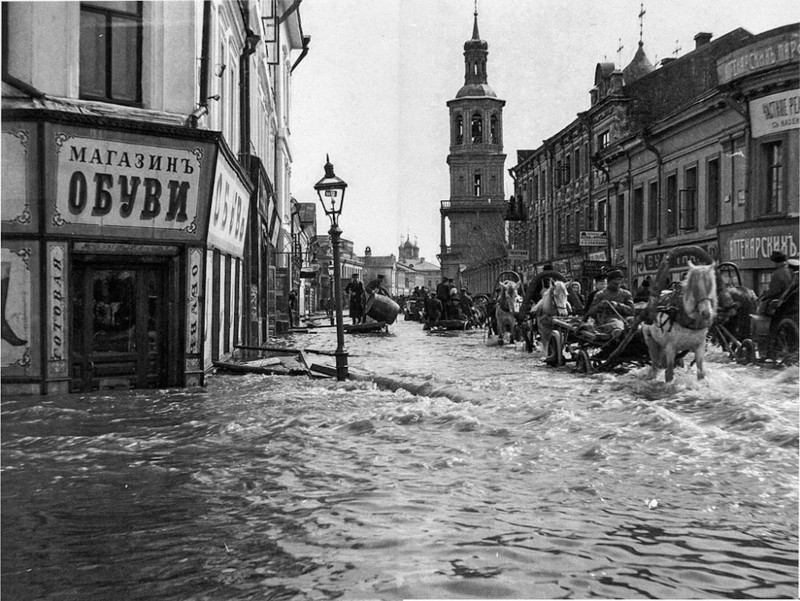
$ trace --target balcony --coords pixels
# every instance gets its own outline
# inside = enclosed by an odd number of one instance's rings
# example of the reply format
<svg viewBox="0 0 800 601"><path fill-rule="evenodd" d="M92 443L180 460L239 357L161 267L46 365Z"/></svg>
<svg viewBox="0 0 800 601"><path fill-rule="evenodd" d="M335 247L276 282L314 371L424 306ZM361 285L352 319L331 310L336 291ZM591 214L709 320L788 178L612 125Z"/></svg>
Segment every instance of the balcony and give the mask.
<svg viewBox="0 0 800 601"><path fill-rule="evenodd" d="M506 201L501 198L497 199L481 199L459 200L452 200L441 201L441 211L443 214L457 212L472 212L476 211L487 212L496 212L501 213L506 211Z"/></svg>

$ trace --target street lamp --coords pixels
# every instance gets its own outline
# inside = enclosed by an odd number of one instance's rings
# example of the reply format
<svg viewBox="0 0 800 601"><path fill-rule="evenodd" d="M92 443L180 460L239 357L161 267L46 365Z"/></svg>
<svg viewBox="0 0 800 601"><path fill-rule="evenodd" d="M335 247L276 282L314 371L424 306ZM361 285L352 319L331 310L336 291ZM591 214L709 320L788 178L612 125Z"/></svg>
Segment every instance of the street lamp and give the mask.
<svg viewBox="0 0 800 601"><path fill-rule="evenodd" d="M348 367L347 354L344 348L344 337L341 301L341 274L339 248L342 230L338 227L338 218L341 213L347 184L335 175L333 166L330 162L328 154L326 155L325 176L314 186L325 213L330 218L331 226L329 231L333 252L334 278L334 302L336 315L337 347L334 354L336 362L336 374L337 380L342 381L348 379Z"/></svg>

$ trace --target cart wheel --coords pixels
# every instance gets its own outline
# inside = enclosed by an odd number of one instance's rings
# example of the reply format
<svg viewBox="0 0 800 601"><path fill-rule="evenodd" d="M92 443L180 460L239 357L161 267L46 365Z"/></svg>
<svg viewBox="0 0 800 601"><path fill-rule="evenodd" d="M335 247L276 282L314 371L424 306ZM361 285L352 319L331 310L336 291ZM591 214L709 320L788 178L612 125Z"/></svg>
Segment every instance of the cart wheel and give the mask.
<svg viewBox="0 0 800 601"><path fill-rule="evenodd" d="M798 362L798 326L796 322L790 318L783 318L778 325L776 340L774 341L777 362L784 365L792 365Z"/></svg>
<svg viewBox="0 0 800 601"><path fill-rule="evenodd" d="M737 363L744 364L752 363L755 359L755 344L752 339L747 338L741 342L741 347L737 350L736 357Z"/></svg>
<svg viewBox="0 0 800 601"><path fill-rule="evenodd" d="M579 373L584 373L588 374L593 372L592 364L588 352L584 350L580 350L576 359L577 369Z"/></svg>
<svg viewBox="0 0 800 601"><path fill-rule="evenodd" d="M548 352L546 360L547 364L554 367L561 367L566 363L563 354L563 343L561 333L557 331L553 331L548 346Z"/></svg>

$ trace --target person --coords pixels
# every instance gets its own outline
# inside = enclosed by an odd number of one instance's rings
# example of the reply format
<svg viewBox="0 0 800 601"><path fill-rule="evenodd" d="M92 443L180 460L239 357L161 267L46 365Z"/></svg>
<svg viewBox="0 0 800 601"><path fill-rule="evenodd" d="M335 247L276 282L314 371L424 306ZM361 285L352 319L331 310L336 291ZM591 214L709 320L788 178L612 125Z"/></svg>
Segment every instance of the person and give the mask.
<svg viewBox="0 0 800 601"><path fill-rule="evenodd" d="M358 274L354 273L345 288L345 293L349 295L349 317L353 320L353 324L360 323L363 318L364 310L363 297L364 289L363 285L358 278Z"/></svg>
<svg viewBox="0 0 800 601"><path fill-rule="evenodd" d="M390 295L389 291L385 288L383 284L385 275L381 273L377 275L377 277L369 282L366 287L367 296L371 296L375 294L378 294L389 297Z"/></svg>
<svg viewBox="0 0 800 601"><path fill-rule="evenodd" d="M587 295L585 304L584 305L584 312L583 316L585 321L587 316L586 314L592 303L596 294L600 291L606 288L607 282L605 274L598 274L593 279L593 290Z"/></svg>
<svg viewBox="0 0 800 601"><path fill-rule="evenodd" d="M289 291L287 307L288 311L289 323L290 327L297 325L296 321L297 317L297 293L293 290Z"/></svg>
<svg viewBox="0 0 800 601"><path fill-rule="evenodd" d="M457 320L464 321L466 318L461 311L459 302L460 302L459 296L456 288L452 288L447 302L444 306L444 310L445 318L449 320Z"/></svg>
<svg viewBox="0 0 800 601"><path fill-rule="evenodd" d="M759 298L759 313L766 313L770 310L769 307L770 301L780 298L787 289L791 286L793 279L793 274L789 267L786 255L780 251L776 250L771 253L770 260L777 264L772 274L767 291Z"/></svg>
<svg viewBox="0 0 800 601"><path fill-rule="evenodd" d="M651 281L650 276L647 276L642 282L640 286L637 289L634 295L634 303L644 302L648 302L650 298L651 292Z"/></svg>
<svg viewBox="0 0 800 601"><path fill-rule="evenodd" d="M448 298L449 294L448 278L444 275L442 281L437 285L435 294L436 298L440 300L444 304Z"/></svg>
<svg viewBox="0 0 800 601"><path fill-rule="evenodd" d="M443 312L443 306L440 300L437 296L435 292L430 292L429 296L425 301L425 321L428 326L433 326L441 319Z"/></svg>
<svg viewBox="0 0 800 601"><path fill-rule="evenodd" d="M582 315L584 311L586 300L582 293L581 283L576 280L572 280L568 285L568 299L572 308L573 314Z"/></svg>
<svg viewBox="0 0 800 601"><path fill-rule="evenodd" d="M468 320L472 317L473 311L474 302L472 298L468 293L467 287L462 287L459 297L459 305L461 310Z"/></svg>
<svg viewBox="0 0 800 601"><path fill-rule="evenodd" d="M629 291L621 287L623 275L621 271L614 269L607 274L607 285L605 289L599 291L595 294L591 305L585 314L585 319L594 318L597 331L610 333L615 337L619 337L624 330L626 323L623 319L633 316L635 312L633 298Z"/></svg>

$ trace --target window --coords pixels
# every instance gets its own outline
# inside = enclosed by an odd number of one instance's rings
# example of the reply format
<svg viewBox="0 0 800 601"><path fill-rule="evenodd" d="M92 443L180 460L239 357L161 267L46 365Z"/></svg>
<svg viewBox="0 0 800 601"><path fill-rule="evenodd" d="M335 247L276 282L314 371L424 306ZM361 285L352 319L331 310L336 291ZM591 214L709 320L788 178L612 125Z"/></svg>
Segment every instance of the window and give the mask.
<svg viewBox="0 0 800 601"><path fill-rule="evenodd" d="M141 77L142 53L142 3L134 1L117 2L82 2L80 12L80 72L79 76L80 94L82 98L110 101L123 104L139 104L142 98Z"/></svg>
<svg viewBox="0 0 800 601"><path fill-rule="evenodd" d="M648 238L652 240L657 239L658 235L659 213L658 182L654 181L649 183L648 208Z"/></svg>
<svg viewBox="0 0 800 601"><path fill-rule="evenodd" d="M457 115L455 119L455 124L454 128L455 134L455 145L459 145L463 144L463 136L464 132L463 115Z"/></svg>
<svg viewBox="0 0 800 601"><path fill-rule="evenodd" d="M718 159L713 159L708 161L707 166L707 180L706 184L707 200L707 226L716 226L719 222L721 198L720 171L720 163Z"/></svg>
<svg viewBox="0 0 800 601"><path fill-rule="evenodd" d="M474 174L474 181L473 186L474 196L478 197L481 196L481 174Z"/></svg>
<svg viewBox="0 0 800 601"><path fill-rule="evenodd" d="M643 240L644 220L644 188L640 186L634 189L633 198L633 215L631 236L633 242L640 242Z"/></svg>
<svg viewBox="0 0 800 601"><path fill-rule="evenodd" d="M607 231L607 201L603 200L598 202L597 211L598 218L597 223L598 230L603 231Z"/></svg>
<svg viewBox="0 0 800 601"><path fill-rule="evenodd" d="M685 189L680 191L680 228L684 230L692 230L697 228L697 167L690 167L685 170L684 179Z"/></svg>
<svg viewBox="0 0 800 601"><path fill-rule="evenodd" d="M565 227L564 225L565 230L563 236L564 242L567 243L571 242L572 230L572 223L571 216L568 211L565 215Z"/></svg>
<svg viewBox="0 0 800 601"><path fill-rule="evenodd" d="M500 144L499 135L499 121L497 115L492 115L490 122L491 140L491 144Z"/></svg>
<svg viewBox="0 0 800 601"><path fill-rule="evenodd" d="M471 133L472 143L479 144L483 142L482 121L482 117L477 113L472 116L471 127Z"/></svg>
<svg viewBox="0 0 800 601"><path fill-rule="evenodd" d="M624 194L617 195L616 212L616 223L615 240L616 246L622 246L624 241L625 227Z"/></svg>
<svg viewBox="0 0 800 601"><path fill-rule="evenodd" d="M562 160L557 160L555 170L556 171L555 176L555 183L556 187L560 187L563 182L563 177L562 173L563 171Z"/></svg>
<svg viewBox="0 0 800 601"><path fill-rule="evenodd" d="M766 190L764 212L769 214L780 212L783 202L784 189L783 182L783 150L781 140L763 145L766 161Z"/></svg>
<svg viewBox="0 0 800 601"><path fill-rule="evenodd" d="M537 174L533 176L533 198L534 200L538 200L539 196L539 178L538 174Z"/></svg>
<svg viewBox="0 0 800 601"><path fill-rule="evenodd" d="M586 230L593 230L592 209L591 205L587 205L584 210L585 214L584 215L584 226Z"/></svg>
<svg viewBox="0 0 800 601"><path fill-rule="evenodd" d="M677 233L677 177L674 173L667 177L666 184L666 208L667 212L666 221L666 231L667 235L673 235Z"/></svg>
<svg viewBox="0 0 800 601"><path fill-rule="evenodd" d="M581 163L580 159L581 157L581 153L580 149L575 149L575 164L574 173L576 178L579 178L581 174Z"/></svg>
<svg viewBox="0 0 800 601"><path fill-rule="evenodd" d="M571 155L566 153L564 164L564 184L570 183L571 179Z"/></svg>
<svg viewBox="0 0 800 601"><path fill-rule="evenodd" d="M609 142L609 131L607 130L600 133L597 137L597 147L598 151L604 149L608 146Z"/></svg>
<svg viewBox="0 0 800 601"><path fill-rule="evenodd" d="M578 242L580 237L579 230L580 232L580 210L575 208L574 217L574 229L572 233L572 242Z"/></svg>

